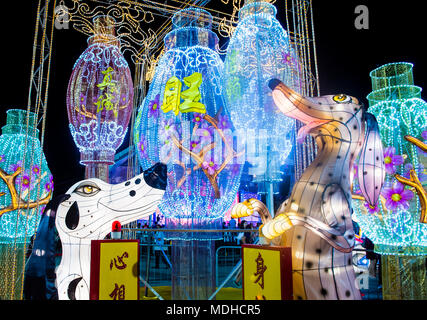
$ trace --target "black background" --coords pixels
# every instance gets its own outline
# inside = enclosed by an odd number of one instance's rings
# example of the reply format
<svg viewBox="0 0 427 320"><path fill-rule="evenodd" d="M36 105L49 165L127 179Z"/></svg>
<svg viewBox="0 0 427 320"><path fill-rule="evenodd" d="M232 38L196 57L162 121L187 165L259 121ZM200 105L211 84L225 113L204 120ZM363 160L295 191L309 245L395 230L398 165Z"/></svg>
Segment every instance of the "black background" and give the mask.
<svg viewBox="0 0 427 320"><path fill-rule="evenodd" d="M425 86L426 63L424 59L425 25L426 18L421 6L421 1L391 1L379 0L361 1L345 0L340 1L320 0L313 0L314 22L321 94L347 93L358 98L367 106L366 97L371 90L370 71L386 63L403 61L413 63L415 84L421 87ZM75 182L84 178L84 168L79 163L79 153L69 132L65 98L68 82L74 63L86 48L86 36L76 31L70 26L70 30L55 30L49 90L46 132L44 150L55 181L55 194L63 193ZM0 19L1 39L0 96L0 127L6 123L6 110L12 108L26 108L28 97L36 10L38 1L2 1L2 19ZM354 12L356 5L366 5L369 9L369 30L357 30L353 24L357 15ZM277 0L278 18L285 27L284 0ZM214 8L221 0L211 0L209 7ZM126 147L125 142L120 149Z"/></svg>

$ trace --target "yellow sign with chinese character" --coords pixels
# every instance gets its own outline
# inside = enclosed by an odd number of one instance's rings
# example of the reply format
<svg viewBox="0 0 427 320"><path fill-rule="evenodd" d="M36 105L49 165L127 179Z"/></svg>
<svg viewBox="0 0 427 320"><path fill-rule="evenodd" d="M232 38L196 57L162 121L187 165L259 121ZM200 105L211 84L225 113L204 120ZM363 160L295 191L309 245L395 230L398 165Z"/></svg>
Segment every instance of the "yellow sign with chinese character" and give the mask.
<svg viewBox="0 0 427 320"><path fill-rule="evenodd" d="M92 251L92 259L99 260L92 263L92 267L99 270L98 279L92 279L92 275L96 277L96 273L91 272L91 297L95 297L99 300L138 300L139 294L138 262L139 258L139 245L138 241L115 240L102 240L97 244L91 243L95 247ZM98 294L92 295L92 291L97 291ZM99 248L98 254L93 251L97 251L96 246Z"/></svg>
<svg viewBox="0 0 427 320"><path fill-rule="evenodd" d="M243 288L244 300L280 300L291 299L292 283L292 278L290 248L248 245L243 247Z"/></svg>

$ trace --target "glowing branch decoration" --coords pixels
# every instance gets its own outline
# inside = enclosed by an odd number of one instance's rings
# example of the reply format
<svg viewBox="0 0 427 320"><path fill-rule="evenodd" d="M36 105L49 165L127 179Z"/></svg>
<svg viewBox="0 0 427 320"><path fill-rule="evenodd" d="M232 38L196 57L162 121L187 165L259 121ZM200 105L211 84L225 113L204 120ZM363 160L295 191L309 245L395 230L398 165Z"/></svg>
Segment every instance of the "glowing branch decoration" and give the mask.
<svg viewBox="0 0 427 320"><path fill-rule="evenodd" d="M427 223L427 194L420 181L415 170L411 169L409 173L410 175L409 179L396 174L395 177L398 181L405 185L415 188L417 194L419 198L421 207L420 223ZM405 136L405 139L415 145L423 151L427 153L427 145L421 141L411 136Z"/></svg>
<svg viewBox="0 0 427 320"><path fill-rule="evenodd" d="M39 206L46 205L49 201L53 191L49 191L48 195L43 198L39 200L33 201L27 201L21 198L16 188L16 180L18 176L22 173L22 168L20 168L13 173L9 175L4 170L0 168L0 177L4 182L7 186L10 193L11 200L11 204L9 206L5 207L0 210L0 217L5 213L10 212L15 210L26 209L31 209L35 208ZM6 195L3 192L0 196Z"/></svg>

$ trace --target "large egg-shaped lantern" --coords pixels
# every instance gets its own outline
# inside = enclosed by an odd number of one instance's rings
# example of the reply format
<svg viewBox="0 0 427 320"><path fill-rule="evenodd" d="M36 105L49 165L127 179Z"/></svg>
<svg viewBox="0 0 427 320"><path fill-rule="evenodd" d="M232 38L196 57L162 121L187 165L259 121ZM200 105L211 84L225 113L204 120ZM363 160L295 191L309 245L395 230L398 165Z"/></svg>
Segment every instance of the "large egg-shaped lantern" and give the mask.
<svg viewBox="0 0 427 320"><path fill-rule="evenodd" d="M88 39L88 47L81 55L74 66L67 90L67 106L70 130L81 155L80 163L86 166L86 178L96 177L108 182L108 165L114 164L114 156L117 149L122 143L127 131L127 127L131 116L133 99L133 85L130 70L128 64L120 50L120 40L116 37L114 28L115 20L108 16L96 16L94 20L94 35Z"/></svg>

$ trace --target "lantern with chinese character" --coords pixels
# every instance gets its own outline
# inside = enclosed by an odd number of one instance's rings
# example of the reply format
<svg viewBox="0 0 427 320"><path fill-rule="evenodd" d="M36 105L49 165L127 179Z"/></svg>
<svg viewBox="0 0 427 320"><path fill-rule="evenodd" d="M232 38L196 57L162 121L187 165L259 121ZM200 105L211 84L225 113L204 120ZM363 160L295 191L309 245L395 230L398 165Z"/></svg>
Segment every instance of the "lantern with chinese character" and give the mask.
<svg viewBox="0 0 427 320"><path fill-rule="evenodd" d="M34 127L37 122L36 114L24 110L12 109L7 111L7 123L2 129L2 134L0 138L0 263L0 299L14 299L21 294L22 275L26 246L35 232L43 209L50 199L53 187L53 178L50 172L38 138L39 130Z"/></svg>
<svg viewBox="0 0 427 320"><path fill-rule="evenodd" d="M140 163L143 169L150 168L155 162L164 162L168 168L168 180L166 192L159 209L168 219L169 228L194 229L206 229L215 227L234 200L239 184L243 154L238 152L233 135L233 127L229 116L222 79L223 63L217 51L218 37L211 31L212 17L207 11L190 8L179 11L172 18L174 29L164 37L166 51L159 61L150 88L144 101L140 108L135 124L135 142ZM213 277L214 269L207 275L214 252L211 240L222 238L220 234L208 232L178 232L167 235L176 241L174 272L184 275L186 271L188 280ZM209 285L187 283L181 285L182 291L187 284L192 287L193 299L207 299L211 293ZM185 298L184 291L177 293L173 290L173 298ZM184 257L193 257L192 265L186 265ZM203 249L204 241L209 243Z"/></svg>
<svg viewBox="0 0 427 320"><path fill-rule="evenodd" d="M75 142L79 149L81 156L81 164L86 165L86 178L96 177L108 182L108 166L114 163L115 150L121 145L126 134L131 114L133 98L133 85L129 67L120 50L120 42L115 35L113 18L106 16L99 16L94 18L94 35L88 39L88 47L79 58L75 65L69 82L67 94L67 104L70 130Z"/></svg>
<svg viewBox="0 0 427 320"><path fill-rule="evenodd" d="M249 174L258 185L258 192L269 194L267 202L269 209L273 212L272 198L273 194L278 192L276 187L278 182L282 181L283 168L294 144L295 121L278 111L271 96L271 91L268 87L268 81L273 78L279 79L297 92L301 92L300 64L292 47L287 33L275 17L277 11L274 6L266 1L256 0L246 0L245 4L239 11L239 22L230 40L225 61L225 78L226 90L231 118L240 136L240 141L246 141L246 159L252 166L249 170Z"/></svg>

